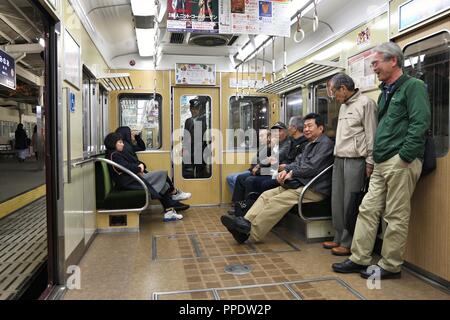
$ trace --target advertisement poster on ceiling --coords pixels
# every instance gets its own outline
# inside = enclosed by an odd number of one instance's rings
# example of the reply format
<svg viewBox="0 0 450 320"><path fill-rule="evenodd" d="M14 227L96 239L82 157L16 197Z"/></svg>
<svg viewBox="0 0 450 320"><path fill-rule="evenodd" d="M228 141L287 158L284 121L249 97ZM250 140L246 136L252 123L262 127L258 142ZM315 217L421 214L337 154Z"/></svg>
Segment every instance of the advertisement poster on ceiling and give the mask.
<svg viewBox="0 0 450 320"><path fill-rule="evenodd" d="M263 34L273 36L279 36L290 37L290 18L289 5L290 1L286 0L220 0L219 4L220 28L220 33L237 34Z"/></svg>
<svg viewBox="0 0 450 320"><path fill-rule="evenodd" d="M167 0L168 9L167 28L169 32L190 32L213 33L219 33L219 0Z"/></svg>

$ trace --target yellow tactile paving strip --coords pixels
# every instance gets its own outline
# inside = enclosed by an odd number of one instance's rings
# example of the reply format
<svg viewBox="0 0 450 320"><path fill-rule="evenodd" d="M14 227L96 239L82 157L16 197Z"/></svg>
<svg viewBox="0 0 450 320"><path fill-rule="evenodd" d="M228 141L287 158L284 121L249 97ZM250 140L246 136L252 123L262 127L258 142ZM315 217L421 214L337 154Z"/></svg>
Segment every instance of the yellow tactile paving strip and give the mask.
<svg viewBox="0 0 450 320"><path fill-rule="evenodd" d="M406 272L400 280L390 280L383 282L383 290L369 290L366 285L366 281L356 274L344 275L333 273L330 267L332 263L341 261L345 258L332 256L329 250L324 250L319 243L307 244L280 228L275 231L301 251L297 251L272 233L266 242L252 245L255 250L252 254L250 247L237 244L221 224L219 219L221 215L226 213L227 208L210 208L196 207L183 212L184 217L182 221L163 223L159 212L141 215L141 232L137 234L102 234L98 235L80 264L81 272L81 290L73 290L66 293L65 299L198 299L202 300L219 299L338 299L358 299L362 297L370 299L450 299L448 294L435 288ZM252 270L249 274L239 275L227 274L224 269L228 264L248 264ZM153 251L152 240L157 237L157 259L153 259ZM195 236L196 248L189 236ZM291 251L281 252L277 251L289 247ZM196 257L199 248L202 257Z"/></svg>

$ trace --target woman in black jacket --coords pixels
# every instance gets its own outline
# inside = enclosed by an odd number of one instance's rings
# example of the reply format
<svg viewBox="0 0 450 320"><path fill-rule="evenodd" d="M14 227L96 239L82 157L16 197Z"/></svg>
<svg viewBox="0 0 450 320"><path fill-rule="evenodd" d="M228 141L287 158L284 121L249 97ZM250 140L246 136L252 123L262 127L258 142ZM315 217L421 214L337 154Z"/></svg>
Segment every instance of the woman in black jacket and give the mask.
<svg viewBox="0 0 450 320"><path fill-rule="evenodd" d="M157 178L153 172L148 172L145 164L138 159L136 152L139 151L145 151L146 147L144 142L141 137L141 135L134 135L134 140L137 142L134 145L132 141L132 136L130 127L126 126L122 126L117 128L115 132L121 135L124 146L123 152L129 156L135 159L140 164L144 167L144 178L152 184L156 183L155 178ZM166 176L165 182L170 186L170 193L172 200L179 201L186 200L191 197L191 193L184 192L180 190L175 188L172 180L168 176L166 171L164 171ZM162 171L155 171L158 172L164 172Z"/></svg>
<svg viewBox="0 0 450 320"><path fill-rule="evenodd" d="M17 150L17 154L19 162L24 162L26 158L29 145L27 144L28 138L26 132L23 128L23 124L19 123L15 132L15 149Z"/></svg>
<svg viewBox="0 0 450 320"><path fill-rule="evenodd" d="M125 152L125 145L120 134L115 133L111 133L106 136L104 143L107 150L106 158L126 168L140 177L148 187L152 199L154 198L159 199L165 211L164 216L164 221L179 220L183 218L182 214L177 214L176 210L185 210L189 208L189 206L174 200L171 197L172 187L166 182L167 176L166 172L162 171L152 172L153 180L147 179L144 174L144 165L134 158ZM127 190L135 190L142 189L142 185L133 178L116 167L109 166L110 172L114 181L119 188Z"/></svg>

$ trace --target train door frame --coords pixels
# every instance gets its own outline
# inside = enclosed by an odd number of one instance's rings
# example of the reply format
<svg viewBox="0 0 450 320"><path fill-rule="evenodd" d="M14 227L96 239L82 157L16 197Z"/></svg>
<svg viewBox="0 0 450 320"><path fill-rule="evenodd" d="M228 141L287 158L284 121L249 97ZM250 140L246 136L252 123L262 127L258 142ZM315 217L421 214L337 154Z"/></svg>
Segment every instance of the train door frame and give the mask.
<svg viewBox="0 0 450 320"><path fill-rule="evenodd" d="M38 0L30 0L30 3L34 5L42 15L44 22L46 47L44 48L45 74L44 82L45 88L43 95L43 105L41 110L45 115L44 128L45 132L44 149L43 155L45 164L46 198L47 238L47 287L40 298L44 298L48 297L54 287L61 282L59 271L60 271L59 260L61 244L58 234L58 230L60 230L60 223L59 214L63 205L63 179L62 128L61 124L62 118L62 85L60 81L61 77L61 71L58 67L58 60L61 29L61 23L56 20L45 8Z"/></svg>
<svg viewBox="0 0 450 320"><path fill-rule="evenodd" d="M207 178L201 178L187 179L183 177L181 168L182 164L178 164L181 154L177 147L174 143L181 143L181 138L178 142L172 135L171 159L173 166L173 178L175 183L179 188L192 193L192 198L185 202L194 205L208 206L213 205L220 205L221 201L221 192L217 192L217 196L212 196L204 202L197 198L199 194L208 194L208 191L214 190L221 191L221 164L212 162L211 167L211 176ZM222 132L220 118L221 120L221 92L220 87L207 87L185 86L172 86L172 115L171 119L172 125L172 133L176 132L176 129L181 128L181 116L179 115L180 101L181 96L209 96L211 99L211 129L215 129L219 132ZM222 145L221 141L216 141L212 150L212 158L220 158L222 154ZM212 141L214 141L214 135L211 134Z"/></svg>

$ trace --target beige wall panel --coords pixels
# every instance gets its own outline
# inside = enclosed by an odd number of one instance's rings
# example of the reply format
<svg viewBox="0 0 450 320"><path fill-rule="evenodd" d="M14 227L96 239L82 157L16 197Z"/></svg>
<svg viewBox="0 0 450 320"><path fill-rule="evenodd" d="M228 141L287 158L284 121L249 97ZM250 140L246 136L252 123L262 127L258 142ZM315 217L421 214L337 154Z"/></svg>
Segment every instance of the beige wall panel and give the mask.
<svg viewBox="0 0 450 320"><path fill-rule="evenodd" d="M450 157L447 153L446 157L438 158L437 170L428 176L421 179L418 184L412 200L412 209L408 241L405 260L423 269L447 280L450 281L450 201L449 197L450 187ZM433 23L426 27L399 38L395 41L403 48L410 43L445 29L450 30L450 21L447 19Z"/></svg>
<svg viewBox="0 0 450 320"><path fill-rule="evenodd" d="M169 151L165 152L137 152L139 160L145 163L149 171L153 171L162 170L167 171L171 176L171 155Z"/></svg>

